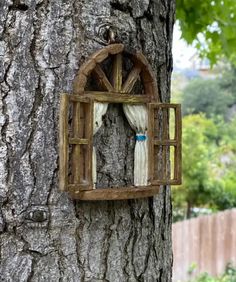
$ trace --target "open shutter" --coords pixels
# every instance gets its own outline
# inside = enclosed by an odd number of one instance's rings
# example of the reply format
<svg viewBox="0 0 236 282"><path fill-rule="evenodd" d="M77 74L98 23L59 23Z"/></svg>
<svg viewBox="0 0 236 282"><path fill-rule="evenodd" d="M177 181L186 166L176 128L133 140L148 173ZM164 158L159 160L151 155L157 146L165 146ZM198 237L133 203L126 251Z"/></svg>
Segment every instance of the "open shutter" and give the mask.
<svg viewBox="0 0 236 282"><path fill-rule="evenodd" d="M165 184L177 185L181 184L181 166L182 162L181 157L181 106L178 104L166 104L150 103L149 106L149 171L149 177L151 185L167 185Z"/></svg>
<svg viewBox="0 0 236 282"><path fill-rule="evenodd" d="M68 191L72 193L77 193L84 190L92 190L92 144L93 132L92 128L93 124L93 102L91 99L76 95L63 94L61 97L60 120L60 173L59 186L62 191Z"/></svg>

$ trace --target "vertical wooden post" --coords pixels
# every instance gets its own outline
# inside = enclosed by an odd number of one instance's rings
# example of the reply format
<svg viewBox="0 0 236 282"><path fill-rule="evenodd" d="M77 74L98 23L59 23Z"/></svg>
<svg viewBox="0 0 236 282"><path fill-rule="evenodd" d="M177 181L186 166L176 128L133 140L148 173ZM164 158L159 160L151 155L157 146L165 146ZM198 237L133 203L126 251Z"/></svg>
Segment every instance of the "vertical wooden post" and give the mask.
<svg viewBox="0 0 236 282"><path fill-rule="evenodd" d="M154 137L154 108L151 106L153 105L149 103L147 106L148 106L148 145L148 181L152 183L152 182L154 178L154 161L153 163L154 155L154 141L153 143Z"/></svg>
<svg viewBox="0 0 236 282"><path fill-rule="evenodd" d="M75 144L74 146L73 144L72 157L72 180L73 184L76 184L80 183L80 165L79 161L80 157L80 144ZM79 138L79 134L80 118L80 103L78 102L74 102L73 109L73 138Z"/></svg>
<svg viewBox="0 0 236 282"><path fill-rule="evenodd" d="M177 145L176 143L175 152L175 163L176 161L175 168L174 177L176 181L180 184L182 175L181 176L182 168L182 144L181 140L182 136L182 122L181 109L181 105L177 105L175 109L175 122L176 120L175 129L175 138Z"/></svg>
<svg viewBox="0 0 236 282"><path fill-rule="evenodd" d="M94 109L94 104L93 100L90 100L90 104L89 102L88 107L86 110L86 113L87 117L88 117L86 126L88 142L88 157L87 164L85 164L85 170L86 168L85 176L86 174L86 179L88 182L88 183L92 184L90 188L90 190L93 186L92 171L92 164L93 146L93 127Z"/></svg>
<svg viewBox="0 0 236 282"><path fill-rule="evenodd" d="M60 108L59 129L59 141L60 139L59 148L59 157L60 155L59 164L59 188L61 191L65 191L68 184L68 149L69 151L68 142L68 112L69 100L67 95L62 93L60 101Z"/></svg>
<svg viewBox="0 0 236 282"><path fill-rule="evenodd" d="M113 85L115 92L121 92L122 86L122 54L120 53L116 55L115 56L115 57L113 65Z"/></svg>

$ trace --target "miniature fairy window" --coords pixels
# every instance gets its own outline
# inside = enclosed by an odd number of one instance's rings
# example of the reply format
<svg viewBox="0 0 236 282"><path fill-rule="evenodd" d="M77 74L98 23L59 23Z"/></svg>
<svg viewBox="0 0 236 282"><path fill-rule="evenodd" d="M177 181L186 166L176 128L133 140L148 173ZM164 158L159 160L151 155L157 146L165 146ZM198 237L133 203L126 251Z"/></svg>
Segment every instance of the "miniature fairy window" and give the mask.
<svg viewBox="0 0 236 282"><path fill-rule="evenodd" d="M60 117L60 175L59 182L60 190L69 192L73 198L83 200L104 200L127 199L149 197L158 193L159 186L167 184L177 185L181 183L181 118L180 105L176 104L161 103L152 69L146 59L141 52L131 53L124 51L124 44L112 44L93 54L81 67L75 81L74 94L61 94ZM96 150L93 144L93 137L102 125L102 117L106 112L109 103L121 103L126 117L130 125L136 134L136 141L134 155L134 186L113 188L96 188ZM110 57L112 64L111 76L107 76L102 67L102 62ZM102 91L96 89L90 90L85 89L87 82L91 77L96 80L97 84ZM125 58L130 58L133 66L130 72L126 74L125 79L123 75ZM138 79L142 82L142 93L135 93L134 88L135 84Z"/></svg>

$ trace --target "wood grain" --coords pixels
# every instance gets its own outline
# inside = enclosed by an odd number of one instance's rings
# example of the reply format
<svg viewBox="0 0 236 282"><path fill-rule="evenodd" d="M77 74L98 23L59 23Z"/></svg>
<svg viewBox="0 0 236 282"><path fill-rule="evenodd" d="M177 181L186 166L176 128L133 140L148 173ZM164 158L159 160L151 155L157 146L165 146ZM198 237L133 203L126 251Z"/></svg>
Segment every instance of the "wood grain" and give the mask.
<svg viewBox="0 0 236 282"><path fill-rule="evenodd" d="M151 103L149 103L148 106L148 145L148 179L152 184L152 182L154 178L154 164L155 160L154 153L154 115L154 109Z"/></svg>
<svg viewBox="0 0 236 282"><path fill-rule="evenodd" d="M68 112L69 100L67 95L62 93L60 101L60 107L59 128L59 189L64 192L67 188L68 182L68 149L69 151L68 142Z"/></svg>
<svg viewBox="0 0 236 282"><path fill-rule="evenodd" d="M99 65L95 65L97 66L93 69L93 73L96 79L97 79L99 84L102 88L103 89L109 92L113 92L115 91L113 87L109 81L106 75L102 69Z"/></svg>
<svg viewBox="0 0 236 282"><path fill-rule="evenodd" d="M149 97L145 95L135 95L123 94L117 93L105 92L87 91L89 92L85 92L84 96L89 98L90 99L94 99L94 101L108 103L121 103L140 104L144 104L148 102L149 101Z"/></svg>
<svg viewBox="0 0 236 282"><path fill-rule="evenodd" d="M181 105L177 105L176 109L175 110L175 118L176 122L175 133L175 139L177 140L177 144L175 148L175 160L177 163L175 166L174 176L178 185L182 183L182 120L181 109Z"/></svg>
<svg viewBox="0 0 236 282"><path fill-rule="evenodd" d="M128 76L128 77L123 85L121 92L124 93L130 93L132 90L135 84L139 77L139 75L141 71L141 67L139 66L135 66L131 71Z"/></svg>
<svg viewBox="0 0 236 282"><path fill-rule="evenodd" d="M75 183L80 183L80 171L81 169L79 160L80 158L80 145L78 144L74 144L74 145L72 148L72 160L71 164L72 174L72 182ZM82 126L80 120L80 114L81 108L80 110L81 105L80 102L75 102L73 105L72 127L73 134L72 132L73 139L74 138L79 138L80 126Z"/></svg>
<svg viewBox="0 0 236 282"><path fill-rule="evenodd" d="M180 104L167 103L163 104L157 103L149 103L149 127L150 127L149 131L151 141L149 141L150 155L149 153L150 161L149 159L150 173L150 178L152 185L180 185L182 178L182 161L181 144L182 140L181 131L182 126L181 115L181 108ZM162 154L162 172L160 177L155 175L154 166L155 163L154 146L160 146L164 147ZM169 130L169 121L168 121L170 113L169 114L170 109L174 109L175 117L175 134L174 139L170 139ZM168 173L168 169L167 156L169 153L171 145L174 149L174 168L173 179L171 179L171 174ZM155 110L161 110L162 114L162 134L155 133L155 128L156 128L154 124L155 120ZM156 139L155 136L160 136Z"/></svg>
<svg viewBox="0 0 236 282"><path fill-rule="evenodd" d="M69 144L71 144L75 145L75 144L79 145L88 144L89 142L89 140L88 139L78 138L69 138Z"/></svg>
<svg viewBox="0 0 236 282"><path fill-rule="evenodd" d="M90 191L80 191L75 187L76 192L70 194L74 199L85 200L93 201L102 200L121 200L132 199L150 197L155 195L158 194L159 190L159 186L144 186L142 187L123 187L115 188L101 189L97 189Z"/></svg>
<svg viewBox="0 0 236 282"><path fill-rule="evenodd" d="M114 90L116 92L120 92L122 87L122 64L123 60L122 55L121 53L114 55L113 63L112 78Z"/></svg>

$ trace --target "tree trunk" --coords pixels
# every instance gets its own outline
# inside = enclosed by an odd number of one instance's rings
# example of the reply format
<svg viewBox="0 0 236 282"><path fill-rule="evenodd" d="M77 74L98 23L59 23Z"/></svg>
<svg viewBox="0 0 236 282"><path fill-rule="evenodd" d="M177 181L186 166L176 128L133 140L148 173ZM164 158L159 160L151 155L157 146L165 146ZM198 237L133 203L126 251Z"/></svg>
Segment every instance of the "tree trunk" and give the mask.
<svg viewBox="0 0 236 282"><path fill-rule="evenodd" d="M0 127L1 131L0 150L0 189L1 211L0 216L1 264L0 275L1 281L120 281L171 281L172 258L171 241L171 207L169 187L161 188L160 194L153 198L124 201L82 202L71 200L67 194L58 192L58 114L60 93L72 91L74 78L81 64L91 53L102 47L101 42L102 32L98 33L98 25L109 22L117 29L118 39L128 47L142 50L155 70L159 91L163 101L169 101L172 63L171 52L172 32L174 13L174 0L109 0L63 0L2 0L0 4L0 77L1 88L0 107ZM99 157L98 164L98 185L125 185L132 181L133 151L133 134L119 106L110 105L104 124L95 139ZM118 166L114 167L116 155L110 153L114 151L118 152L119 160ZM102 155L104 143L108 144L106 152ZM103 160L109 160L109 165L102 165ZM120 139L114 137L115 132L119 135Z"/></svg>

